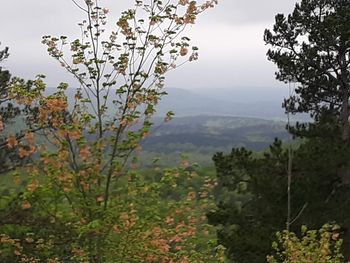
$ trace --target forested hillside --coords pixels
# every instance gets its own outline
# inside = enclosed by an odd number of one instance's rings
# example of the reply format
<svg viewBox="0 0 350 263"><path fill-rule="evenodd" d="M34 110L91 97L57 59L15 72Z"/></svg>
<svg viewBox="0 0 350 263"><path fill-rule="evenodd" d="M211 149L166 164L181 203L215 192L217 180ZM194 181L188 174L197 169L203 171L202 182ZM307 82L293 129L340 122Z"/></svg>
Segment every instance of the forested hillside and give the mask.
<svg viewBox="0 0 350 263"><path fill-rule="evenodd" d="M252 118L232 117L224 116L194 116L190 117L176 117L169 122L164 123L163 119L155 118L153 127L150 136L145 139L141 144L143 151L140 153L145 164L149 163L152 158L159 158L159 163L168 164L177 160L181 160L180 155L186 155L188 159L199 164L207 167L213 165L212 160L213 153L218 152L228 152L234 147L242 147L259 152L265 150L277 137L282 140L286 140L288 136L285 122Z"/></svg>

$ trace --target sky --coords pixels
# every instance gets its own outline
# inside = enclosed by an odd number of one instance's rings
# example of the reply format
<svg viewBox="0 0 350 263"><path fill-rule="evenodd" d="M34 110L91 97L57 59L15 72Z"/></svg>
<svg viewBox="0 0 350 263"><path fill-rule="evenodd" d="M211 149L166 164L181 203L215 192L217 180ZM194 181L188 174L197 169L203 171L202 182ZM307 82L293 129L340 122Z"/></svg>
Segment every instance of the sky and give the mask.
<svg viewBox="0 0 350 263"><path fill-rule="evenodd" d="M168 74L166 81L167 86L187 89L214 88L241 88L258 87L273 88L283 86L283 84L275 80L276 67L266 59L267 46L263 43L263 33L266 28L271 29L274 23L274 18L277 13L288 14L293 10L296 0L219 0L219 5L200 16L195 24L190 27L187 34L192 40L193 44L199 47L200 53L199 60L185 65ZM1 47L10 46L10 56L3 66L10 70L13 74L27 79L31 79L38 74L45 74L48 86L56 86L61 81L75 83L59 64L47 54L45 46L41 42L42 36L47 35L59 36L65 35L78 37L79 29L77 25L83 18L82 12L74 6L71 0L1 0L0 35ZM133 0L103 0L99 2L111 10L112 21L114 16L132 5Z"/></svg>

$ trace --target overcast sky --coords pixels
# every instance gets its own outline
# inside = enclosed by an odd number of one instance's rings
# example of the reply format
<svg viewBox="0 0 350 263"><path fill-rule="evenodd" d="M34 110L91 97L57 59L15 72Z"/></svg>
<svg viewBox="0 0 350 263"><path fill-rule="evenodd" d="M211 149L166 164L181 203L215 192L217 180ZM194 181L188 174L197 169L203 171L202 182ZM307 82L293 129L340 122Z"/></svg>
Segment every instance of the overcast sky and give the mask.
<svg viewBox="0 0 350 263"><path fill-rule="evenodd" d="M267 46L263 43L263 33L265 28L271 28L274 22L274 16L278 13L291 13L295 4L296 0L219 0L219 5L199 17L197 23L191 27L188 34L192 39L193 43L200 48L200 61L188 64L169 74L167 78L167 86L190 89L195 88L222 88L257 87L277 87L283 85L274 79L275 66L266 59ZM14 74L26 78L31 78L40 73L46 74L48 86L55 86L62 81L71 81L68 76L55 60L47 55L45 46L41 45L41 36L46 35L75 35L80 31L76 24L82 20L83 14L72 4L71 0L1 0L0 29L0 39L2 46L9 46L11 55L4 65ZM112 10L112 15L118 13L133 3L131 0L101 0L105 6Z"/></svg>

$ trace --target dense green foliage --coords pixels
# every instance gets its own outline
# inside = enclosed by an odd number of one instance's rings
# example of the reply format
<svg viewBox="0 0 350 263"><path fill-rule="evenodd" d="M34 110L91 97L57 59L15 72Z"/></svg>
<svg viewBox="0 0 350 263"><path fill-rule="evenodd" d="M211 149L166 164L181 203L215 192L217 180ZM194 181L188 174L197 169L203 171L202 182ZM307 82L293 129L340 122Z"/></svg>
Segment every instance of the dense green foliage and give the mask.
<svg viewBox="0 0 350 263"><path fill-rule="evenodd" d="M346 0L302 0L287 17L282 14L277 14L273 32L265 30L264 41L272 47L267 54L268 58L276 64L279 70L276 75L277 79L286 82L296 82L295 94L285 101L284 106L291 113L309 113L315 120L307 124L298 124L288 129L297 138L306 138L301 145L292 150L288 150L288 144L284 147L280 141L276 141L262 157L254 157L251 152L245 149L234 149L227 155L218 152L214 157L221 195L217 195L217 209L207 214L211 223L219 226L218 239L227 249L228 256L235 262L263 262L271 250L271 244L275 237L275 232L286 228L297 233L303 224L313 229L320 229L325 222L338 223L341 227L341 233L344 238L343 251L347 257L350 250L349 235L350 216L349 161L349 137L350 51L350 2ZM302 254L304 250L313 255L318 254L304 242L300 242L288 231L279 241L284 244L280 255L287 255L286 259L271 262L342 262L337 255L331 259L300 258L296 260L288 261L289 253L292 246ZM290 238L293 243L284 242ZM289 186L291 190L289 195L287 190ZM290 177L287 176L291 167ZM287 185L290 178L291 184Z"/></svg>
<svg viewBox="0 0 350 263"><path fill-rule="evenodd" d="M210 223L220 226L218 233L219 242L225 246L231 258L238 262L262 262L271 249L271 244L274 239L274 233L285 228L287 211L287 177L286 172L288 161L288 150L283 148L280 141L276 141L265 154L262 158L253 157L251 152L244 149L235 149L228 156L218 152L214 157L219 183L220 194L217 195L218 208L208 214ZM302 225L307 225L313 229L318 229L326 222L336 222L343 226L349 223L350 212L349 208L350 192L347 186L342 185L337 171L347 160L346 156L350 156L349 150L340 143L336 149L334 140L314 139L306 142L294 151L293 160L292 207L293 222L291 230L298 231Z"/></svg>
<svg viewBox="0 0 350 263"><path fill-rule="evenodd" d="M205 211L209 211L213 204L210 192L214 186L212 178L200 176L193 170L189 171L184 167L161 170L153 170L146 172L131 171L114 187L114 191L118 196L109 212L108 218L98 219L88 223L82 218L71 212L63 193L55 192L40 185L34 192L29 190L24 193L16 193L16 187L12 187L11 194L2 198L0 204L1 262L18 262L31 259L35 262L51 262L55 259L59 262L91 262L88 255L92 252L84 248L84 242L108 230L108 234L104 234L103 245L100 252L103 262L157 262L163 260L169 260L188 262L220 262L224 250L219 247L215 250L215 234L210 226L206 224ZM96 207L91 212L102 213L101 208ZM30 187L37 187L31 182Z"/></svg>

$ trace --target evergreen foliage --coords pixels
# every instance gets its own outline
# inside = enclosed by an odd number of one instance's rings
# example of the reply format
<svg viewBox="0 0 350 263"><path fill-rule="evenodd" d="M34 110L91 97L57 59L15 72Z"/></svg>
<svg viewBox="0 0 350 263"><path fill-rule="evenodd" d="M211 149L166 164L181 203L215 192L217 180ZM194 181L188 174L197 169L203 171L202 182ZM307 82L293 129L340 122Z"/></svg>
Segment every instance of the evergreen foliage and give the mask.
<svg viewBox="0 0 350 263"><path fill-rule="evenodd" d="M349 124L348 120L349 114L350 74L350 0L302 0L300 4L296 4L294 12L286 17L282 14L278 14L272 31L266 30L264 36L265 43L272 47L267 54L268 58L276 64L279 70L276 74L277 79L286 82L297 82L298 86L295 91L295 95L285 101L284 107L291 112L307 112L316 118L325 111L330 111L337 119L338 123L342 128L342 136L344 140L349 140Z"/></svg>
<svg viewBox="0 0 350 263"><path fill-rule="evenodd" d="M271 250L271 244L277 231L285 228L287 211L287 173L288 153L280 141L276 141L262 158L253 157L251 152L244 149L233 149L231 154L225 155L219 152L213 158L217 171L217 175L219 182L217 199L218 205L216 210L208 213L209 223L219 226L218 235L218 241L226 247L229 257L235 262L246 262L255 263L263 262L266 256ZM292 206L292 231L298 231L302 225L307 225L311 228L318 229L326 222L336 222L343 226L349 224L350 210L350 192L347 186L342 185L337 170L343 165L350 153L348 148L339 142L335 148L334 138L325 139L317 138L308 141L300 146L294 153L293 163Z"/></svg>
<svg viewBox="0 0 350 263"><path fill-rule="evenodd" d="M265 30L264 41L272 47L267 54L268 58L278 66L277 79L286 82L296 82L298 86L295 91L295 95L285 100L284 107L291 113L304 112L309 113L314 119L314 123L298 124L294 127L289 127L294 137L307 138L293 153L293 161L291 193L292 231L298 231L303 224L318 230L326 222L337 222L342 226L343 234L348 235L348 230L350 211L349 206L350 194L347 182L347 170L350 154L347 143L349 138L349 102L350 80L349 68L350 58L350 1L316 0L303 0L296 5L293 13L287 16L277 14L273 31ZM274 233L285 228L287 212L287 180L288 152L277 139L262 158L253 157L251 152L244 149L233 149L229 156L218 152L213 158L216 167L219 184L222 194L217 196L218 205L216 210L207 215L211 223L220 226L218 233L219 242L226 247L228 256L235 262L264 262L271 249L270 245L274 238ZM346 237L344 248L349 245Z"/></svg>
<svg viewBox="0 0 350 263"><path fill-rule="evenodd" d="M349 219L350 215L349 202L350 198L349 183L350 174L349 165L350 154L348 145L350 133L349 118L350 70L350 0L301 0L290 15L278 14L272 31L266 29L263 40L272 48L267 52L268 59L274 62L279 70L276 74L276 78L281 81L298 83L293 96L285 100L284 106L288 112L294 113L303 112L308 113L314 118L314 122L306 124L298 124L294 127L289 127L290 132L297 138L307 138L290 156L279 141L276 141L262 158L253 158L252 153L244 149L235 149L228 156L218 152L214 157L220 187L224 190L222 195L217 196L218 208L207 215L211 223L220 226L218 233L219 242L224 245L230 258L235 262L263 262L271 249L270 245L274 238L274 233L286 227L288 208L287 180L288 158L292 158L291 213L291 231L298 231L304 224L313 229L320 229L325 222L336 222L340 224L345 239L343 247L344 251L349 251Z"/></svg>

